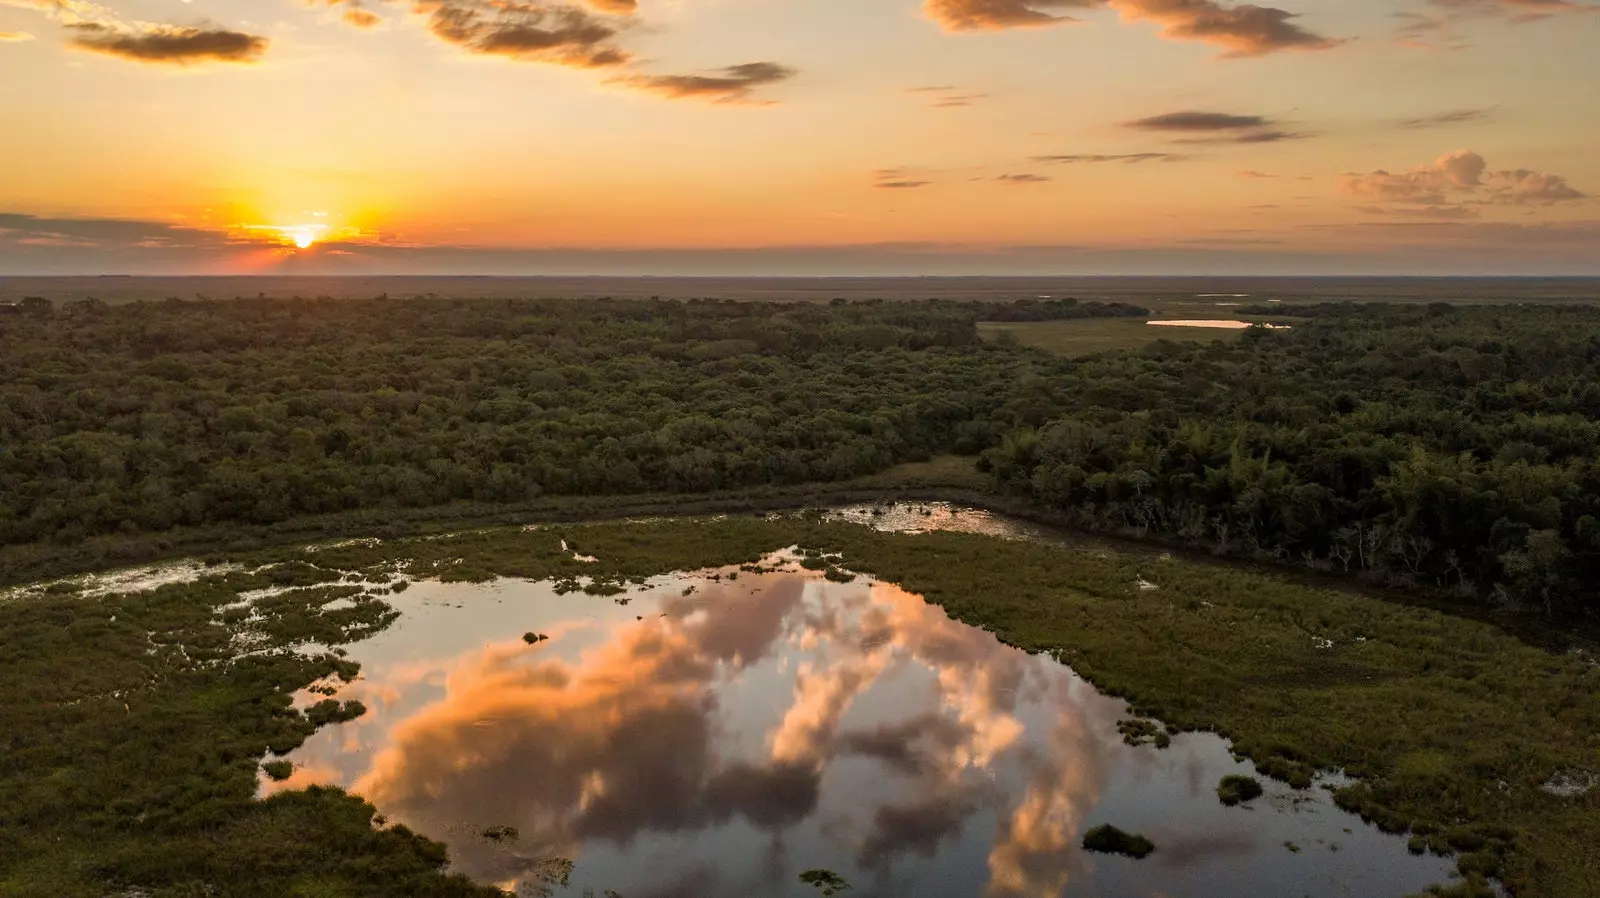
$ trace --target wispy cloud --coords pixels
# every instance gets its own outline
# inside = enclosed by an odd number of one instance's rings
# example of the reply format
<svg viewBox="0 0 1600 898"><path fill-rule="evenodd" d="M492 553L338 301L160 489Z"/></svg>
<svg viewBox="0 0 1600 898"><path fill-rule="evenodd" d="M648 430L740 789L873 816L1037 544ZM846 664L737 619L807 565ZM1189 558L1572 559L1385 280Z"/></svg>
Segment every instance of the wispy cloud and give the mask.
<svg viewBox="0 0 1600 898"><path fill-rule="evenodd" d="M776 84L793 78L797 73L794 69L772 62L756 62L726 67L713 74L687 75L658 75L632 74L612 79L615 83L677 99L687 98L708 100L719 103L747 102L757 88Z"/></svg>
<svg viewBox="0 0 1600 898"><path fill-rule="evenodd" d="M1460 109L1419 117L1399 120L1396 124L1404 129L1421 129L1441 127L1463 124L1481 123L1489 121L1492 117L1491 109Z"/></svg>
<svg viewBox="0 0 1600 898"><path fill-rule="evenodd" d="M1034 156L1031 161L1048 164L1097 164L1112 163L1135 164L1154 161L1165 162L1176 162L1188 160L1187 156L1169 153L1155 152L1140 152L1119 154L1063 154Z"/></svg>
<svg viewBox="0 0 1600 898"><path fill-rule="evenodd" d="M19 31L12 32L4 31L0 31L0 42L22 42L31 41L35 39L31 33Z"/></svg>
<svg viewBox="0 0 1600 898"><path fill-rule="evenodd" d="M1202 144L1224 143L1257 144L1303 139L1314 135L1309 132L1283 130L1275 120L1259 115L1244 115L1206 111L1179 111L1138 119L1124 123L1125 129L1183 135L1172 139L1179 143Z"/></svg>

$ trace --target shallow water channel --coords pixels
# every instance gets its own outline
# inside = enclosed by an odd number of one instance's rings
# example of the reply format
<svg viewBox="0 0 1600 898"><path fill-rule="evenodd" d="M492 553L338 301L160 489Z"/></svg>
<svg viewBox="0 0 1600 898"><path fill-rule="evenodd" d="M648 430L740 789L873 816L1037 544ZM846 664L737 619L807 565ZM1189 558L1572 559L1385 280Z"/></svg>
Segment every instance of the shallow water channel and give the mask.
<svg viewBox="0 0 1600 898"><path fill-rule="evenodd" d="M760 574L731 568L663 576L614 599L556 592L552 583L512 580L463 585L423 581L388 599L402 614L396 625L348 649L363 675L338 693L368 706L364 718L324 728L288 757L298 766L286 783L263 782L263 792L330 782L364 795L388 818L448 844L455 871L525 894L618 894L627 898L719 898L815 895L796 875L812 867L837 871L863 896L1400 896L1450 877L1450 860L1409 855L1403 839L1384 835L1334 807L1323 787L1299 792L1263 779L1268 794L1240 807L1223 807L1214 791L1222 775L1254 772L1212 734L1179 734L1167 748L1125 745L1116 724L1128 716L1124 702L1101 695L1063 664L1013 649L893 585L864 577L842 584L800 567L794 554L776 553ZM886 514L847 508L837 514L906 530L940 526L1020 537L1031 529L947 506L905 509ZM1144 860L1086 853L1079 846L1085 829L1107 822L1151 838L1157 850ZM547 884L559 857L574 862L568 887Z"/></svg>

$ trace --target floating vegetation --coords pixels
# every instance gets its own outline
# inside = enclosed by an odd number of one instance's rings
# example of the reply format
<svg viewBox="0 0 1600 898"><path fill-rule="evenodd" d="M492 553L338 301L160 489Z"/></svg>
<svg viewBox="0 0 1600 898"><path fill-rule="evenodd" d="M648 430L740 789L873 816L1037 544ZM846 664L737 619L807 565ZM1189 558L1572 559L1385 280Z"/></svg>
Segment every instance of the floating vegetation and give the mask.
<svg viewBox="0 0 1600 898"><path fill-rule="evenodd" d="M818 868L802 871L798 876L800 883L816 887L822 896L833 896L852 888L848 881L834 871Z"/></svg>
<svg viewBox="0 0 1600 898"><path fill-rule="evenodd" d="M1171 743L1171 737L1164 725L1157 721L1143 718L1133 718L1119 721L1116 726L1125 743L1131 746L1138 746L1152 744L1159 749L1168 748Z"/></svg>
<svg viewBox="0 0 1600 898"><path fill-rule="evenodd" d="M1083 837L1082 846L1085 850L1098 853L1118 854L1141 860L1155 850L1154 844L1148 839L1140 835L1126 832L1110 824L1103 824L1088 831Z"/></svg>
<svg viewBox="0 0 1600 898"><path fill-rule="evenodd" d="M326 699L318 702L305 710L305 716L317 727L333 723L340 723L356 719L364 715L368 709L360 702L353 700L342 703L333 699Z"/></svg>
<svg viewBox="0 0 1600 898"><path fill-rule="evenodd" d="M294 764L289 761L280 759L262 763L262 771L274 781L281 781L286 780L293 774Z"/></svg>
<svg viewBox="0 0 1600 898"><path fill-rule="evenodd" d="M838 583L848 583L852 582L856 579L856 575L837 567L829 567L824 575L825 579Z"/></svg>
<svg viewBox="0 0 1600 898"><path fill-rule="evenodd" d="M1219 798L1224 805L1234 806L1261 796L1264 792L1263 788L1259 781L1252 776L1235 774L1223 777L1216 790Z"/></svg>

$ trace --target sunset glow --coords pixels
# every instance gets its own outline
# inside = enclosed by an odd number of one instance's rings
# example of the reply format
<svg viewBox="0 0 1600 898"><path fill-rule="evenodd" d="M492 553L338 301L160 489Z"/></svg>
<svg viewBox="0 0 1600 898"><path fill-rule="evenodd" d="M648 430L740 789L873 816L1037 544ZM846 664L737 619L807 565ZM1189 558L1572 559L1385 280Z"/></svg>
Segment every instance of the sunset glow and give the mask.
<svg viewBox="0 0 1600 898"><path fill-rule="evenodd" d="M246 270L252 249L235 239L242 222L275 222L249 231L244 244L338 248L295 270L499 273L1600 272L1600 122L1585 86L1600 82L1596 2L1354 0L1346 4L1235 5L1221 0L774 0L762 3L538 0L517 16L486 0L430 0L416 4L213 0L204 11L157 0L0 0L0 80L30 86L7 103L8 140L0 147L0 273Z"/></svg>

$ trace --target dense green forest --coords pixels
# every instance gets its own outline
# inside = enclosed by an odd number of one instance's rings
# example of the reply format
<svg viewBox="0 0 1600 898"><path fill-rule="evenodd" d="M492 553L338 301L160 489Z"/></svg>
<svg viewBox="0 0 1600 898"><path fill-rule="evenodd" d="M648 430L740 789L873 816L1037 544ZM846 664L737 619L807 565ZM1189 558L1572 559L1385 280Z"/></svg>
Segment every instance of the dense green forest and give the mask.
<svg viewBox="0 0 1600 898"><path fill-rule="evenodd" d="M1072 410L1043 427L1018 430L983 456L1000 487L1067 514L1083 525L1140 535L1154 534L1225 552L1264 556L1336 570L1412 579L1462 592L1537 605L1594 610L1588 588L1600 571L1600 312L1586 307L1341 306L1295 309L1310 320L1287 330L1252 329L1236 344L1168 344L1137 354L1111 354L1082 362L1062 382L1077 397Z"/></svg>
<svg viewBox="0 0 1600 898"><path fill-rule="evenodd" d="M1139 313L1124 305L1023 303L1009 309L934 303L809 306L708 302L306 300L82 306L61 313L0 318L0 543L76 539L89 534L229 522L265 522L361 507L433 505L454 500L515 501L537 496L662 491L696 492L756 485L839 480L938 452L977 452L1019 423L1043 423L1059 404L1016 405L1029 383L1038 397L1060 365L1049 358L1001 351L979 343L973 321L983 314L1053 317Z"/></svg>
<svg viewBox="0 0 1600 898"><path fill-rule="evenodd" d="M432 506L454 501L517 502L540 496L694 493L768 485L834 482L945 453L980 454L998 489L1085 526L1371 576L1417 580L1472 595L1563 610L1586 609L1600 558L1600 312L1590 308L1342 305L1291 308L1303 320L1288 330L1253 329L1234 343L1172 343L1072 360L979 339L977 320L1031 321L1146 314L1130 305L1070 301L771 304L723 301L259 300L36 307L0 318L0 544L71 542L90 535L236 523L260 524L351 509Z"/></svg>

